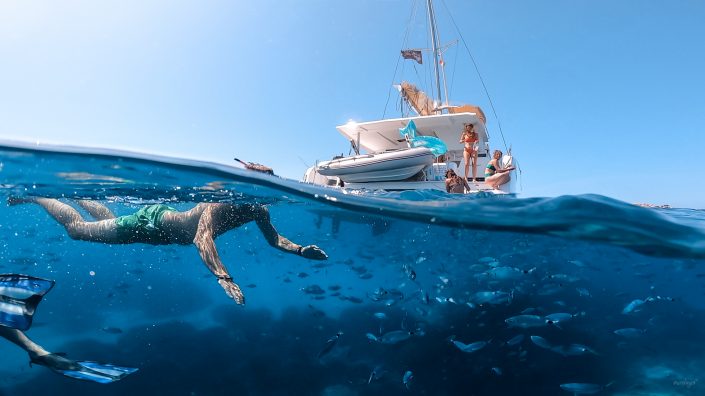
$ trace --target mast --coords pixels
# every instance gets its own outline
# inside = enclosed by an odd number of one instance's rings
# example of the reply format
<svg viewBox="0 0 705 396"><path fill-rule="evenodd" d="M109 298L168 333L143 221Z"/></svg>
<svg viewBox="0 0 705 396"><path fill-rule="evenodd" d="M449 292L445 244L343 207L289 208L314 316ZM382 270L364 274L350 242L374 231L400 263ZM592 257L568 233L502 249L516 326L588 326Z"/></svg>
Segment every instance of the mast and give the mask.
<svg viewBox="0 0 705 396"><path fill-rule="evenodd" d="M439 103L441 100L441 89L440 80L439 65L438 61L439 53L437 41L437 35L435 23L435 17L432 4L432 0L427 0L428 13L431 33L432 43L432 47L434 63L434 69L436 81L437 92L437 96Z"/></svg>

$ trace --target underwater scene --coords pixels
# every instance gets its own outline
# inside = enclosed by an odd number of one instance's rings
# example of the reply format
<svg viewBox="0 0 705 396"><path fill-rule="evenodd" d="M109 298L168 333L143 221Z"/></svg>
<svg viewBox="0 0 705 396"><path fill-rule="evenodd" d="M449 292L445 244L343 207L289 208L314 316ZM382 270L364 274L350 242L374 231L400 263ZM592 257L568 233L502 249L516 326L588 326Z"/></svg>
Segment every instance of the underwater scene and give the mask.
<svg viewBox="0 0 705 396"><path fill-rule="evenodd" d="M432 191L370 192L324 188L225 165L113 151L25 145L0 146L0 274L0 373L0 395L455 395L705 395L705 226L705 210L644 208L598 195L527 198L490 195L451 195Z"/></svg>

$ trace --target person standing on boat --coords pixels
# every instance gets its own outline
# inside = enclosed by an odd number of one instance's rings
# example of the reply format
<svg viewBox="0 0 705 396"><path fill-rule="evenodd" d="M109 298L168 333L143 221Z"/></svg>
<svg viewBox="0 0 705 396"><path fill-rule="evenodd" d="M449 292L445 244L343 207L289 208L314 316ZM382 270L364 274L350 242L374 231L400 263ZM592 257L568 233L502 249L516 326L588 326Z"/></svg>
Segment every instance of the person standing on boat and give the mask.
<svg viewBox="0 0 705 396"><path fill-rule="evenodd" d="M477 172L477 168L478 148L479 140L477 132L474 129L474 125L471 123L465 123L460 139L460 143L464 144L464 151L463 156L465 161L464 174L466 181L468 178L468 173L471 160L472 161L473 171L472 176L473 174L472 182L476 184Z"/></svg>
<svg viewBox="0 0 705 396"><path fill-rule="evenodd" d="M447 170L445 175L446 177L445 184L447 193L457 193L462 194L471 189L466 179L460 177L451 169Z"/></svg>
<svg viewBox="0 0 705 396"><path fill-rule="evenodd" d="M502 168L499 162L503 154L500 150L495 150L492 158L486 167L484 175L485 175L485 183L494 189L498 189L502 185L506 183L510 180L510 176L509 172L516 168L513 166L509 166L505 168Z"/></svg>

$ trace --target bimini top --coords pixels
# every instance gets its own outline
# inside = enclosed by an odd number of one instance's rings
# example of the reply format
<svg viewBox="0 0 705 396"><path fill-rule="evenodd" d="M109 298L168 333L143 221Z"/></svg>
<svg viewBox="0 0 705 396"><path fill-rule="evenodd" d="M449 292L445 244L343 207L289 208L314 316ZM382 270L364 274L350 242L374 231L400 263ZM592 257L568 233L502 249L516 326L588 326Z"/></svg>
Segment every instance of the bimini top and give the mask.
<svg viewBox="0 0 705 396"><path fill-rule="evenodd" d="M406 140L400 137L399 129L407 126L410 120L414 121L418 134L422 136L434 136L444 141L450 151L463 149L463 145L459 143L460 137L466 123L472 123L478 135L481 148L489 138L485 125L478 113L462 113L410 117L358 123L352 121L346 124L336 127L339 132L349 140L359 143L359 147L371 153L376 153L394 149L407 148Z"/></svg>

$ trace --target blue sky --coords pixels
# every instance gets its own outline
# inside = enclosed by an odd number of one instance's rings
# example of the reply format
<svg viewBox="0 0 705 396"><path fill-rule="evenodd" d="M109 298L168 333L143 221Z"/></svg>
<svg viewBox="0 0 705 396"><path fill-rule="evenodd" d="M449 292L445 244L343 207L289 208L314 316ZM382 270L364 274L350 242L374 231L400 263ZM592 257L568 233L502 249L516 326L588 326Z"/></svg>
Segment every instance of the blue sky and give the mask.
<svg viewBox="0 0 705 396"><path fill-rule="evenodd" d="M364 1L196 1L188 2L108 1L1 1L0 5L0 138L124 148L229 163L234 156L271 165L281 175L299 180L309 163L348 151L347 143L333 128L349 120L366 121L382 117L414 0ZM668 203L680 207L705 208L705 165L699 160L705 146L705 53L703 49L705 2L693 0L667 2L638 0L606 1L601 0L473 1L435 0L443 42L458 38L447 13L449 9L469 45L491 94L506 136L522 168L522 195L527 196L597 193L632 202ZM451 102L477 104L484 107L495 147L500 145L497 124L462 44L447 51L449 75L454 68ZM424 47L422 18L412 25L409 47ZM415 78L411 61L406 61L396 80ZM387 108L387 116L399 116L394 95Z"/></svg>

